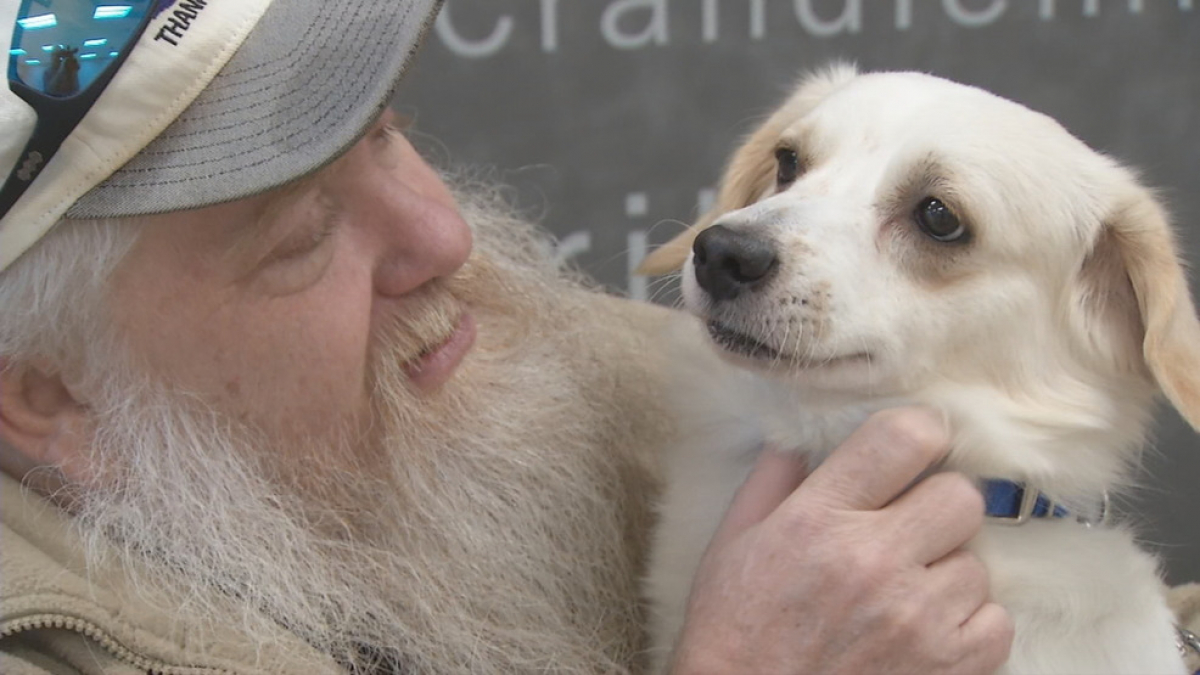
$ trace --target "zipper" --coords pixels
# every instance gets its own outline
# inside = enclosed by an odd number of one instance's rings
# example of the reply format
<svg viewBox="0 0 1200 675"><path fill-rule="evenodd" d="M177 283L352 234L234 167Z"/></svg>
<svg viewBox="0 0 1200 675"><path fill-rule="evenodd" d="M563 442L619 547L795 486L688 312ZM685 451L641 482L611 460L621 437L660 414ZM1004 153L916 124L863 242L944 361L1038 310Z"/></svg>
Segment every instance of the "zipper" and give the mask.
<svg viewBox="0 0 1200 675"><path fill-rule="evenodd" d="M0 623L0 640L11 637L25 631L43 629L67 630L77 633L99 645L112 656L152 675L194 675L201 673L232 675L232 671L200 666L175 666L137 654L114 638L97 624L88 620L62 614L43 613Z"/></svg>

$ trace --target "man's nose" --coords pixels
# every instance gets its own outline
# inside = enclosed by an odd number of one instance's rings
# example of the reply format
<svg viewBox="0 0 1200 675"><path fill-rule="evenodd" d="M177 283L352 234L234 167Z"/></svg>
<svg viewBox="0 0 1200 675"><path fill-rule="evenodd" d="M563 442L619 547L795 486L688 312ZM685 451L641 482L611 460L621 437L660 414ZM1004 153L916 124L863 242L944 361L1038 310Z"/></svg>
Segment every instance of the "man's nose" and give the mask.
<svg viewBox="0 0 1200 675"><path fill-rule="evenodd" d="M393 203L391 211L384 224L385 255L380 256L376 273L377 292L387 295L400 295L408 292L430 280L453 275L466 263L472 249L472 233L454 203L416 193L388 200Z"/></svg>
<svg viewBox="0 0 1200 675"><path fill-rule="evenodd" d="M721 225L715 225L706 229L697 236L693 245L693 261L696 280L702 289L706 291L714 301L733 300L744 291L760 287L770 279L778 267L778 259L773 246L759 237L735 231Z"/></svg>
<svg viewBox="0 0 1200 675"><path fill-rule="evenodd" d="M370 206L381 246L375 273L375 284L378 294L389 296L403 295L433 279L451 276L467 261L472 248L472 232L459 211L448 189L432 169L414 166L407 172L402 170L376 186Z"/></svg>

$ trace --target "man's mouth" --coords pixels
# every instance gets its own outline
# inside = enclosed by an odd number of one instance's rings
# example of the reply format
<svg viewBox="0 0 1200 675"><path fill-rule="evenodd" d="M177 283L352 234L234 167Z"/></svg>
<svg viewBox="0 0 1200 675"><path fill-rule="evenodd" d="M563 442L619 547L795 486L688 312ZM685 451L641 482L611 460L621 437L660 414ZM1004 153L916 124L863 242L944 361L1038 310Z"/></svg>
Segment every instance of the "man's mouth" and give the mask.
<svg viewBox="0 0 1200 675"><path fill-rule="evenodd" d="M437 388L452 376L454 371L473 345L476 335L476 329L474 319L470 313L464 312L452 333L440 342L424 349L419 356L405 365L404 369L411 381L419 390L430 391Z"/></svg>

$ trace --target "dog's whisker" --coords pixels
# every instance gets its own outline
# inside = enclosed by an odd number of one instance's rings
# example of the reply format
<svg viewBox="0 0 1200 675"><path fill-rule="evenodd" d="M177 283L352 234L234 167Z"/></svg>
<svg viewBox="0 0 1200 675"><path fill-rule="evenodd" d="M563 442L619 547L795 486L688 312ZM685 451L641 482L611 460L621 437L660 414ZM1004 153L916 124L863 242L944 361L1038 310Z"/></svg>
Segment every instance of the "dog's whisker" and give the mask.
<svg viewBox="0 0 1200 675"><path fill-rule="evenodd" d="M779 342L780 348L773 357L771 367L774 368L783 368L784 355L788 350L788 344L791 328L790 322L784 322L783 335Z"/></svg>
<svg viewBox="0 0 1200 675"><path fill-rule="evenodd" d="M874 386L872 355L865 337L860 336L859 341L862 347L861 353L865 355L867 375L868 395L870 397L875 396Z"/></svg>
<svg viewBox="0 0 1200 675"><path fill-rule="evenodd" d="M660 304L660 300L678 288L678 279L682 276L679 272L651 279L648 285L648 301ZM678 310L683 308L683 301L682 297L676 297L670 305Z"/></svg>
<svg viewBox="0 0 1200 675"><path fill-rule="evenodd" d="M651 277L648 282L648 285L654 288L656 293L671 290L676 290L679 288L683 273L678 271L655 277Z"/></svg>

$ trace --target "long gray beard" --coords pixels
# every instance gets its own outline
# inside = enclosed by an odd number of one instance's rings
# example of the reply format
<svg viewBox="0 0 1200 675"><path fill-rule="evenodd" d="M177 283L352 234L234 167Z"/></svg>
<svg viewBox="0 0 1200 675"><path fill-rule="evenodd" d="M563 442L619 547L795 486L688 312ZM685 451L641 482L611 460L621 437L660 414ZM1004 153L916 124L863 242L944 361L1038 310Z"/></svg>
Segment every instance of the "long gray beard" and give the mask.
<svg viewBox="0 0 1200 675"><path fill-rule="evenodd" d="M399 362L383 346L373 357L371 424L331 430L330 438L281 442L263 429L245 428L187 393L170 390L135 376L130 360L106 374L110 399L99 415L92 460L97 482L76 489L77 519L93 565L121 564L141 588L171 588L180 598L182 615L242 626L251 640L268 640L282 625L355 672L369 672L380 666L421 673L621 672L635 662L641 639L633 526L644 523L646 478L631 455L612 451L618 411L587 390L595 364L576 356L591 327L580 321L577 291L538 258L539 245L525 225L490 208L465 205L476 230L478 257L449 291L470 306L480 327L477 345L454 378L430 400L419 401L408 390Z"/></svg>

